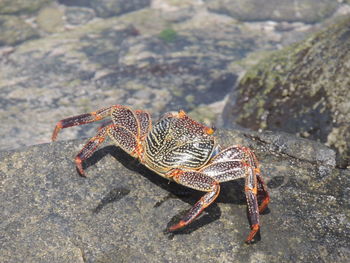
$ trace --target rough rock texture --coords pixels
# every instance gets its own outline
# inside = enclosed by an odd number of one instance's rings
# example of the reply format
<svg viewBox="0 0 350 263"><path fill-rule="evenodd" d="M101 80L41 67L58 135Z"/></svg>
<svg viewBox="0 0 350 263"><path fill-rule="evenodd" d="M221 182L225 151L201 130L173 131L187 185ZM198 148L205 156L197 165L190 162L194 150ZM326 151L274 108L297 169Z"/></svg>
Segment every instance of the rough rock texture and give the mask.
<svg viewBox="0 0 350 263"><path fill-rule="evenodd" d="M226 15L208 11L209 2L186 0L119 1L58 0L60 1L30 1L36 11L30 12L21 9L10 19L16 19L22 30L5 27L6 23L0 25L0 121L2 125L0 131L0 149L11 149L25 145L47 142L53 127L58 120L69 116L91 111L114 104L123 104L149 110L155 118L168 111L183 109L198 119L209 125L215 124L217 117L221 115L227 96L244 70L255 64L269 52L287 44L303 39L309 34L333 19L322 20L322 23L314 24L264 21L258 22L242 22ZM93 127L80 127L64 133L66 139L92 136L96 133ZM25 5L28 1L5 1L6 8L18 8L19 3ZM97 9L117 14L107 18L96 15ZM344 4L334 15L350 13L349 5ZM124 6L121 13L116 12L119 4Z"/></svg>
<svg viewBox="0 0 350 263"><path fill-rule="evenodd" d="M29 0L31 1L25 0L1 0L0 3L0 14L17 14L22 13L20 14L26 13L32 13L38 10L51 2L53 2L53 0Z"/></svg>
<svg viewBox="0 0 350 263"><path fill-rule="evenodd" d="M130 0L126 1L122 0L101 0L97 1L81 0L59 0L60 3L70 6L90 7L94 9L97 15L104 18L122 14L133 11L141 9L149 6L152 0Z"/></svg>
<svg viewBox="0 0 350 263"><path fill-rule="evenodd" d="M347 262L349 255L350 227L349 223L350 171L335 169L335 155L334 151L318 143L282 134L261 134L245 131L219 131L221 144L243 144L253 148L261 161L263 174L268 185L272 200L268 212L261 216L261 239L251 246L243 243L249 231L244 194L244 182L240 180L222 184L222 190L217 202L207 209L202 216L185 229L175 234L165 233L166 227L176 222L200 197L202 193L171 183L148 170L114 146L103 146L86 164L87 178L80 177L75 170L73 158L83 145L83 140L59 142L34 146L17 150L0 152L0 248L0 262L7 262L31 262L189 262Z"/></svg>
<svg viewBox="0 0 350 263"><path fill-rule="evenodd" d="M38 13L36 20L38 27L43 30L47 33L55 33L64 31L64 11L56 5L54 5L41 9Z"/></svg>
<svg viewBox="0 0 350 263"><path fill-rule="evenodd" d="M167 111L182 109L190 111L201 105L209 105L223 100L235 83L237 76L230 68L232 61L239 60L248 52L265 43L256 41L260 33L248 32L242 34L241 25L226 23L232 25L217 32L217 25L203 24L189 30L186 24L182 24L177 28L168 28L167 23L156 11L144 10L126 15L121 19L98 20L70 31L55 34L21 45L0 61L2 71L0 84L1 98L0 116L3 127L0 132L1 137L0 148L12 148L22 144L45 142L50 136L51 130L57 121L63 118L81 113L93 111L100 108L116 104L126 104L138 108L149 110L156 118ZM82 136L88 132L91 137L95 131L76 129L66 134L67 138ZM12 117L8 118L10 112Z"/></svg>
<svg viewBox="0 0 350 263"><path fill-rule="evenodd" d="M69 24L74 25L80 25L85 24L94 18L95 14L93 10L89 8L81 7L67 7L65 12L66 20Z"/></svg>
<svg viewBox="0 0 350 263"><path fill-rule="evenodd" d="M299 44L284 49L275 53L261 62L246 73L240 82L235 92L231 96L225 110L224 117L227 126L234 122L246 127L257 129L281 130L323 142L337 150L340 156L339 165L345 166L350 164L350 127L349 123L350 107L350 95L349 91L350 83L350 19L347 18Z"/></svg>
<svg viewBox="0 0 350 263"><path fill-rule="evenodd" d="M267 0L262 1L260 0L207 0L208 4L209 10L216 12L227 14L237 19L244 21L263 21L267 20L280 21L313 23L318 22L334 13L339 4L337 1L329 0Z"/></svg>
<svg viewBox="0 0 350 263"><path fill-rule="evenodd" d="M98 1L91 1L91 6L95 11L98 16L103 17L110 17L115 15L119 15L124 13L133 11L141 9L146 7L150 5L151 0L130 0L126 1L122 0L102 0Z"/></svg>
<svg viewBox="0 0 350 263"><path fill-rule="evenodd" d="M6 15L0 15L0 46L5 45L13 45L21 43L25 41L26 40L34 39L39 37L39 35L38 31L33 28L28 24L25 22L20 18L14 16Z"/></svg>

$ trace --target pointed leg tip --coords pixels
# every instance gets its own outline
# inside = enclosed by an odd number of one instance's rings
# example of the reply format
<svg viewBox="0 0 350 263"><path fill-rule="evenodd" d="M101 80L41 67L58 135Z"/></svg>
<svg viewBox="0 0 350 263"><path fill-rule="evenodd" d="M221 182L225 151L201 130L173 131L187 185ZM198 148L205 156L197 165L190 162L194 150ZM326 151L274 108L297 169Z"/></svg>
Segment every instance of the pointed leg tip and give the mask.
<svg viewBox="0 0 350 263"><path fill-rule="evenodd" d="M255 239L250 240L246 239L248 240L245 240L245 244L250 245L254 243L255 243L254 240Z"/></svg>
<svg viewBox="0 0 350 263"><path fill-rule="evenodd" d="M51 137L51 139L52 141L56 141L58 133L56 130L56 128Z"/></svg>
<svg viewBox="0 0 350 263"><path fill-rule="evenodd" d="M80 176L85 177L87 177L87 175L84 171L82 164L82 161L80 157L76 157L75 161L76 165L76 168Z"/></svg>
<svg viewBox="0 0 350 263"><path fill-rule="evenodd" d="M259 224L256 224L251 227L251 231L245 242L246 244L250 244L255 243L255 237L258 232L260 228Z"/></svg>
<svg viewBox="0 0 350 263"><path fill-rule="evenodd" d="M168 231L169 229L169 232L172 232L177 230L185 226L186 225L185 221L181 220L180 222L175 225L174 225L170 227L169 227Z"/></svg>
<svg viewBox="0 0 350 263"><path fill-rule="evenodd" d="M53 142L54 141L57 139L57 138L59 131L63 128L62 121L59 121L56 125L51 138Z"/></svg>

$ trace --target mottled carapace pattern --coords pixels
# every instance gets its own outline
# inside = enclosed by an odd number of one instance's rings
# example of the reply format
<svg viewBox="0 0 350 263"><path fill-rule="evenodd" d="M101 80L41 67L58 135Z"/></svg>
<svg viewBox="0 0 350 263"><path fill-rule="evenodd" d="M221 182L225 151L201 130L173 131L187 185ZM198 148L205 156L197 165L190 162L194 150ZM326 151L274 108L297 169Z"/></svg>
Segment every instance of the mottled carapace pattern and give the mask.
<svg viewBox="0 0 350 263"><path fill-rule="evenodd" d="M96 111L64 119L58 122L52 136L52 140L56 139L59 131L63 128L85 124L109 117L112 119L101 126L97 134L89 140L75 158L76 165L81 175L86 176L81 163L91 156L108 135L113 140L115 144L134 157L147 167L162 176L183 185L200 191L207 192L189 211L178 223L169 228L170 231L175 231L185 226L191 222L207 207L216 199L220 191L220 183L245 177L245 191L248 208L248 214L251 225L251 231L246 240L247 244L251 242L260 228L259 215L267 206L269 202L269 194L261 176L258 162L254 153L248 148L241 146L231 146L222 150L213 136L214 130L199 123L189 117L184 111L166 113L153 127L149 113L140 109L135 111L128 107L119 104Z"/></svg>

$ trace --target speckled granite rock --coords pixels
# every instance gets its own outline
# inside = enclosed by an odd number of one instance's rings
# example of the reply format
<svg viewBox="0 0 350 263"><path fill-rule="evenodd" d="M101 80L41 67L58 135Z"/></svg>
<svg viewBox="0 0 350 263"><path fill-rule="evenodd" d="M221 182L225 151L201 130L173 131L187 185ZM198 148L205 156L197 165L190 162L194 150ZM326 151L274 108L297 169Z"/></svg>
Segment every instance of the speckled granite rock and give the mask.
<svg viewBox="0 0 350 263"><path fill-rule="evenodd" d="M350 81L350 67L349 63L350 57L350 19L347 18L299 44L284 49L263 60L255 67L248 71L241 81L236 90L231 96L225 109L224 118L227 126L235 122L245 127L256 129L281 130L323 142L337 150L339 154L339 165L343 167L350 164L350 127L349 123L350 105L350 95L349 91Z"/></svg>
<svg viewBox="0 0 350 263"><path fill-rule="evenodd" d="M312 23L318 22L334 13L339 4L337 1L329 0L296 0L292 1L288 0L267 0L263 1L259 0L206 0L208 3L209 10L216 12L227 14L242 21L263 21L267 20L278 21L299 22Z"/></svg>
<svg viewBox="0 0 350 263"><path fill-rule="evenodd" d="M14 148L22 145L46 142L56 122L63 118L116 104L126 104L138 108L149 110L155 118L167 111L182 109L190 112L199 106L209 107L213 103L223 100L235 83L237 76L230 68L233 61L241 59L246 53L265 43L258 43L256 39L264 36L251 32L242 33L241 25L233 23L230 19L226 24L231 26L218 31L222 25L208 24L200 24L195 28L188 22L178 23L176 27L168 28L168 23L161 17L159 12L152 10L143 10L125 15L121 18L112 18L108 20L97 20L66 32L51 35L19 46L8 56L3 56L0 62L1 71L0 82L1 99L0 116L2 123L0 134L0 148ZM67 139L89 135L96 132L83 127L65 133ZM221 113L214 108L210 112Z"/></svg>
<svg viewBox="0 0 350 263"><path fill-rule="evenodd" d="M95 10L97 16L107 18L105 17L109 17L123 14L129 12L138 10L150 6L151 0L130 0L126 1L122 0L101 0L97 1L81 0L59 0L59 2L68 6L90 7Z"/></svg>
<svg viewBox="0 0 350 263"><path fill-rule="evenodd" d="M249 246L243 242L249 231L242 180L222 184L222 190L217 202L207 209L202 217L177 234L167 234L164 229L173 223L201 197L201 193L171 183L148 170L114 146L104 146L85 164L89 178L81 178L75 170L73 158L83 144L82 140L51 143L10 151L0 152L0 247L0 262L9 262L45 262L190 262L194 261L211 262L346 262L350 255L349 245L350 232L349 217L350 171L335 169L335 153L323 145L283 134L262 134L246 131L219 131L221 144L243 144L254 149L262 163L262 170L270 191L272 200L268 212L261 216L261 240Z"/></svg>
<svg viewBox="0 0 350 263"><path fill-rule="evenodd" d="M68 23L71 25L81 25L85 24L91 20L95 17L95 13L91 8L79 7L66 7L65 15L67 23Z"/></svg>
<svg viewBox="0 0 350 263"><path fill-rule="evenodd" d="M90 3L91 7L95 10L96 14L101 17L109 17L122 14L133 11L141 9L149 6L151 1L152 0L130 0L126 1L122 0L101 0L99 1L91 1Z"/></svg>
<svg viewBox="0 0 350 263"><path fill-rule="evenodd" d="M27 13L32 13L38 10L51 2L53 2L53 0L29 0L31 1L25 0L1 0L0 3L0 14L17 14L22 13L20 14Z"/></svg>
<svg viewBox="0 0 350 263"><path fill-rule="evenodd" d="M7 15L0 15L0 46L5 45L15 45L31 39L38 38L40 33L36 30L20 18L15 16Z"/></svg>
<svg viewBox="0 0 350 263"><path fill-rule="evenodd" d="M64 31L64 13L63 9L56 5L54 5L47 7L43 8L39 11L37 16L36 18L36 22L39 28L47 33L55 33Z"/></svg>
<svg viewBox="0 0 350 263"><path fill-rule="evenodd" d="M167 111L182 109L209 125L215 124L223 109L227 96L235 84L237 77L272 50L304 38L317 27L322 27L322 22L315 25L301 23L275 22L268 21L242 23L229 16L208 11L208 2L187 0L153 0L143 8L144 1L112 1L64 0L44 2L39 0L30 2L34 7L37 2L43 3L34 12L20 11L15 18L32 31L38 40L29 37L27 41L8 41L18 36L26 36L23 31L9 29L0 49L0 121L2 125L0 131L0 149L12 149L21 146L47 142L53 125L60 119L118 103L149 110L155 118ZM98 17L91 4L107 7L107 3L122 3L128 8L127 4L136 3L132 8L137 11L113 15L109 18ZM65 132L66 139L92 136L95 132L94 128L82 127ZM8 9L14 7L21 1L5 1ZM113 7L108 12L117 12Z"/></svg>

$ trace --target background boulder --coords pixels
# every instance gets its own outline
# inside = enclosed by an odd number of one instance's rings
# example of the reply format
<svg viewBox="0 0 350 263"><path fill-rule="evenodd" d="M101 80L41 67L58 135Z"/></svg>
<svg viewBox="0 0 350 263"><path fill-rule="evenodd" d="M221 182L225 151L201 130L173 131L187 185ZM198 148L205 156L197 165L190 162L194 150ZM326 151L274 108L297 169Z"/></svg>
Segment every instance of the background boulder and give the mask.
<svg viewBox="0 0 350 263"><path fill-rule="evenodd" d="M339 155L338 165L345 167L350 163L350 127L349 123L350 105L350 95L349 91L350 83L350 19L348 18L338 23L333 25L298 44L290 46L274 53L262 61L246 73L235 90L231 95L226 106L223 118L227 126L234 123L257 130L276 130L283 131L322 142L338 151Z"/></svg>

